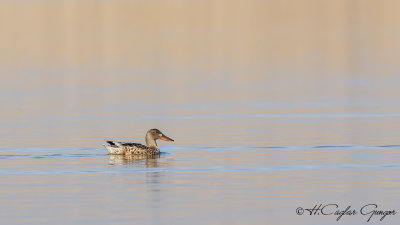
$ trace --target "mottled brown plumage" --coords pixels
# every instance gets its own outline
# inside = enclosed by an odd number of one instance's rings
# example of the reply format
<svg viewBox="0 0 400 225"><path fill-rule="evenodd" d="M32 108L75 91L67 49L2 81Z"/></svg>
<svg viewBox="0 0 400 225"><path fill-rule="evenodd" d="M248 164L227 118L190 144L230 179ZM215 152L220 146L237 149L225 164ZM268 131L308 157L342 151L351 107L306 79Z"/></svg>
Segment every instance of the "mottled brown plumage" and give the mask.
<svg viewBox="0 0 400 225"><path fill-rule="evenodd" d="M146 134L146 146L138 143L124 142L111 141L107 140L107 144L102 145L107 149L107 150L109 154L126 155L156 155L160 153L160 151L157 145L156 140L160 139L166 141L174 141L174 140L166 136L160 131L157 129L150 129Z"/></svg>

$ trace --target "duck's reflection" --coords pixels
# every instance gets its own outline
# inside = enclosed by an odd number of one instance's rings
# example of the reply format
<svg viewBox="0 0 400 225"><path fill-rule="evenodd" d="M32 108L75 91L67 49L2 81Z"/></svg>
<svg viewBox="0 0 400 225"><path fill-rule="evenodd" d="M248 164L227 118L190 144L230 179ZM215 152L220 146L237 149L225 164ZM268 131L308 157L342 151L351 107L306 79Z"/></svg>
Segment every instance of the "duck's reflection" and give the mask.
<svg viewBox="0 0 400 225"><path fill-rule="evenodd" d="M146 155L108 155L109 163L109 164L114 165L133 164L139 164L137 165L143 164L147 167L152 168L158 167L158 161L160 157L160 155L150 155L152 156Z"/></svg>
<svg viewBox="0 0 400 225"><path fill-rule="evenodd" d="M135 174L135 177L141 179L139 183L144 182L146 186L146 192L151 192L150 197L151 195L150 203L152 207L160 207L159 203L163 200L164 194L165 185L163 182L165 179L166 172L163 170L159 170L159 168L167 168L171 166L170 163L171 161L165 156L169 153L162 153L159 155L150 156L140 155L108 155L108 161L110 165L128 165L128 167L133 169L131 174ZM146 168L145 173L134 173L135 168ZM126 173L123 173L121 177L125 180L126 176ZM144 174L144 178L140 175ZM143 170L140 171L143 172Z"/></svg>

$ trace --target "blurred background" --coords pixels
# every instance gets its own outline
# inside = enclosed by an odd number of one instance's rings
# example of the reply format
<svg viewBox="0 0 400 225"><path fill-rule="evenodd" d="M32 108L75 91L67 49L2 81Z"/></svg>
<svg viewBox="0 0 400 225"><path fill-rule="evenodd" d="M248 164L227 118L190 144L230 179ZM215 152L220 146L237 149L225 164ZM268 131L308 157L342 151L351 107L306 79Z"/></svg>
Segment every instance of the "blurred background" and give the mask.
<svg viewBox="0 0 400 225"><path fill-rule="evenodd" d="M99 147L105 137L143 142L145 132L151 128L158 128L176 140L175 145L287 145L350 144L373 145L398 143L400 110L399 94L400 23L399 2L395 0L303 0L299 1L283 0L209 0L197 1L175 0L102 1L86 0L27 0L23 1L3 0L0 4L0 101L1 105L0 130L0 147Z"/></svg>

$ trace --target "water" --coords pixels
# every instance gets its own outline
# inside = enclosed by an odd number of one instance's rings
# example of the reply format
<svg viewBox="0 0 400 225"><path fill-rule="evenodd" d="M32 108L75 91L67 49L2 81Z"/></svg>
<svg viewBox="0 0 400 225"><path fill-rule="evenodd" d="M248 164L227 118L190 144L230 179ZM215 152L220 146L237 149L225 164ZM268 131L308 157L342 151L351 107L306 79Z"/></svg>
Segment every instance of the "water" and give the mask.
<svg viewBox="0 0 400 225"><path fill-rule="evenodd" d="M174 0L166 1L82 1L64 0L54 1L37 0L33 1L0 1L0 224L269 224L367 224L368 216L360 215L360 209L366 204L377 204L379 210L399 210L400 162L400 110L399 73L400 41L398 3L394 1L326 1L314 0L280 1L237 0L195 1ZM101 145L107 139L144 143L145 132L151 128L158 128L176 142L159 142L162 155L152 158L109 156ZM321 204L337 204L339 212L349 206L359 213L353 216L346 215L337 222L337 216L295 214L298 208L310 209ZM399 224L400 213L380 220L374 215L369 224Z"/></svg>
<svg viewBox="0 0 400 225"><path fill-rule="evenodd" d="M130 157L106 155L103 148L78 148L4 149L0 151L0 171L2 192L1 199L2 203L1 218L8 224L129 224L133 223L153 224L158 222L184 224L189 222L195 224L264 224L268 221L275 221L280 224L286 224L295 221L299 224L336 224L336 217L299 216L294 213L297 207L312 207L316 204L336 203L345 208L350 205L355 208L374 202L384 209L397 209L398 205L400 164L398 162L400 146L253 146L225 146L173 147L164 147L162 155L152 158ZM368 217L360 216L341 218L343 223L364 224ZM386 218L382 224L392 224L399 219L395 216ZM374 217L373 222L380 220Z"/></svg>

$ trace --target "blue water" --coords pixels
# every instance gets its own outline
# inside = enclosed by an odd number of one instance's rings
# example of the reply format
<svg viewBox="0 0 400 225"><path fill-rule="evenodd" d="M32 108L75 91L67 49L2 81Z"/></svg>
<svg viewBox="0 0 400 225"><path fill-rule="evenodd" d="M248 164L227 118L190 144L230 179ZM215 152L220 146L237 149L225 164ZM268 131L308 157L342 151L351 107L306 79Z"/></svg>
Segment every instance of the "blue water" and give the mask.
<svg viewBox="0 0 400 225"><path fill-rule="evenodd" d="M7 224L128 224L133 223L150 224L166 222L180 224L210 224L219 223L242 224L246 222L253 224L263 224L267 218L287 222L299 219L294 210L299 206L308 207L321 203L356 204L375 202L385 208L398 209L398 203L400 176L400 146L394 144L381 146L342 145L294 146L267 146L263 145L239 146L190 146L163 147L161 156L146 158L107 155L104 148L26 148L0 149L0 184L2 188L1 200L8 203L1 207L1 219ZM326 224L337 224L335 217L302 217L298 224L314 224L322 222ZM343 220L354 224L365 224L365 218L359 216ZM396 215L385 219L381 224L392 224L400 220ZM19 216L22 210L24 216Z"/></svg>
<svg viewBox="0 0 400 225"><path fill-rule="evenodd" d="M34 148L0 149L0 160L5 164L9 164L19 165L18 167L6 168L1 168L0 175L21 174L62 174L107 173L145 172L158 171L179 172L202 171L268 171L291 170L313 170L351 168L371 168L399 167L395 156L399 154L391 151L400 149L400 145L369 146L331 145L323 145L321 146L241 146L229 147L215 146L193 147L175 147L163 148L163 152L160 155L150 159L139 157L129 159L129 156L108 155L104 148ZM163 162L165 162L169 159L179 159L182 157L188 157L192 160L205 162L197 167L175 167L163 166ZM360 160L350 163L337 162L331 165L326 165L326 163L332 161L325 157L314 159L313 154L318 155L322 154L331 155L353 158L357 156ZM243 162L233 165L229 163L224 164L223 161L212 163L207 161L210 157L214 158L221 157L230 158L235 157L240 158ZM287 164L290 166L267 166L270 159L266 157L279 158L281 164ZM141 170L141 163L147 160L154 160L158 165ZM69 168L63 167L63 163L73 161L77 164L81 162L84 167ZM23 166L26 159L33 163L39 163L42 167L48 163L47 167L37 169L29 165ZM292 158L282 158L287 154L301 155L303 158L298 159ZM257 164L249 163L250 157L258 156ZM375 158L375 163L362 163L372 159L379 156L381 160ZM118 168L122 165L130 165L127 167ZM92 162L89 164L85 163L88 161ZM387 149L392 150L387 153Z"/></svg>

